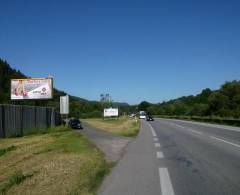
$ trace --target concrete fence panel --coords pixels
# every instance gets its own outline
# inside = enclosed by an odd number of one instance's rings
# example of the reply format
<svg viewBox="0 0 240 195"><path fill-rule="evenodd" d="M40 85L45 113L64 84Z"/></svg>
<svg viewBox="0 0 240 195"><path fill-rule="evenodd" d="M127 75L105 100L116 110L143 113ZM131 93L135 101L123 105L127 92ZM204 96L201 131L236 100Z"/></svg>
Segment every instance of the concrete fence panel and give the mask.
<svg viewBox="0 0 240 195"><path fill-rule="evenodd" d="M4 137L21 136L34 129L44 130L47 128L56 126L61 124L61 116L56 112L54 108L40 107L29 106L11 105L0 105L0 137Z"/></svg>

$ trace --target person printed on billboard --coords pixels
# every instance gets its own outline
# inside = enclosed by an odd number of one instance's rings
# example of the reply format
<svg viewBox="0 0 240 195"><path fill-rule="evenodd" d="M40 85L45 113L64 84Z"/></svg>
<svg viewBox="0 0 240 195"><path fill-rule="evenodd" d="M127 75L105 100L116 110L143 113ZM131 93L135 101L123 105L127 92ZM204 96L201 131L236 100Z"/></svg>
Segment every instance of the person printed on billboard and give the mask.
<svg viewBox="0 0 240 195"><path fill-rule="evenodd" d="M19 80L18 83L17 88L14 89L14 94L17 96L22 95L24 97L28 96L27 95L27 91L25 89L23 80Z"/></svg>

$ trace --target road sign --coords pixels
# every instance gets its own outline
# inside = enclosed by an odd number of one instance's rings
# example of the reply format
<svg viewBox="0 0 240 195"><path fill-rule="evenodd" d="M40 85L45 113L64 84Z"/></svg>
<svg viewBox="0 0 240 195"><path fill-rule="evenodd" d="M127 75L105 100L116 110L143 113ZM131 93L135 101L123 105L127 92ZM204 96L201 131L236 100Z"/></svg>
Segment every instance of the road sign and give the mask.
<svg viewBox="0 0 240 195"><path fill-rule="evenodd" d="M67 95L65 96L60 96L60 114L69 114L69 96Z"/></svg>

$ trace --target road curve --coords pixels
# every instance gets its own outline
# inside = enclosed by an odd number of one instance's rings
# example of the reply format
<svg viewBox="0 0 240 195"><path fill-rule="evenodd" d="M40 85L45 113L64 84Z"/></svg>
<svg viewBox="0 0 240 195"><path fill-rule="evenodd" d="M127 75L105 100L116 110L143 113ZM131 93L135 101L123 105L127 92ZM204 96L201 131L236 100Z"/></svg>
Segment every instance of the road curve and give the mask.
<svg viewBox="0 0 240 195"><path fill-rule="evenodd" d="M192 122L188 122L176 120L157 119L153 122L142 121L141 131L136 139L130 143L123 158L119 162L111 174L107 177L99 191L99 194L110 195L126 194L147 195L155 194L170 195L222 195L227 194L236 195L240 195L240 128L236 128L225 126L211 125Z"/></svg>

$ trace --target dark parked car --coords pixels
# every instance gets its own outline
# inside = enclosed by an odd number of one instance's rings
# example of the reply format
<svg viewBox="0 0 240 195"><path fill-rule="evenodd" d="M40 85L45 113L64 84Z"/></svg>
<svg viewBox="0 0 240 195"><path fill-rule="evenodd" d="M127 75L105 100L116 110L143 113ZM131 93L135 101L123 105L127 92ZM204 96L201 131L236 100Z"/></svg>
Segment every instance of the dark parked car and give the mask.
<svg viewBox="0 0 240 195"><path fill-rule="evenodd" d="M149 121L154 121L154 119L151 115L147 115L146 120Z"/></svg>
<svg viewBox="0 0 240 195"><path fill-rule="evenodd" d="M68 123L69 127L73 128L74 129L83 129L83 127L81 121L78 119L70 119Z"/></svg>

